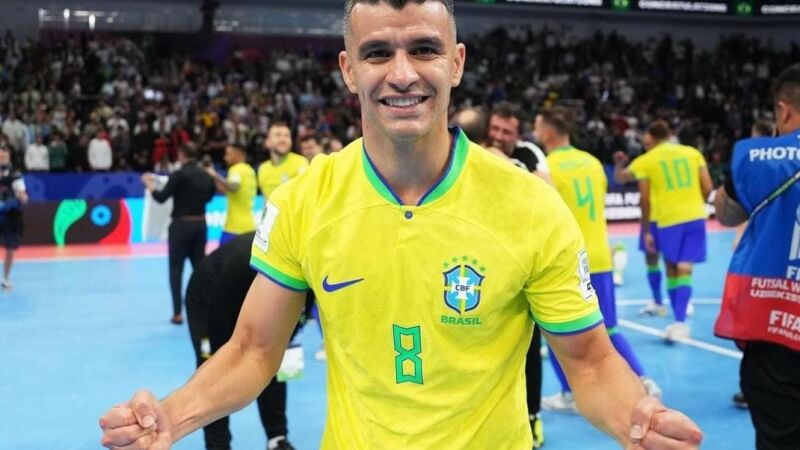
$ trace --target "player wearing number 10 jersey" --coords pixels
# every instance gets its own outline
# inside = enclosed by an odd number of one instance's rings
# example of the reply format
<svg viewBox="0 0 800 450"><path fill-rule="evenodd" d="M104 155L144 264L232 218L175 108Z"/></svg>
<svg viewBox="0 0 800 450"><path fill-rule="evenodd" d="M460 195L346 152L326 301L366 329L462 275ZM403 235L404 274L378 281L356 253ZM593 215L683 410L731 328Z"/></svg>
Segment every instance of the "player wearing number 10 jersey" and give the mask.
<svg viewBox="0 0 800 450"><path fill-rule="evenodd" d="M608 184L603 166L594 156L571 145L569 136L571 123L568 110L559 107L542 111L536 118L534 136L545 148L554 185L576 219L586 243L592 284L596 290L606 327L613 345L635 373L642 378L646 388L651 395L660 396L660 390L654 381L644 377L644 371L628 342L617 328L617 319L611 257L605 213L605 196ZM542 405L545 410L568 411L576 409L573 396L565 375L553 352L549 352L556 374L561 384L562 392L542 399Z"/></svg>
<svg viewBox="0 0 800 450"><path fill-rule="evenodd" d="M271 196L254 243L251 264L263 274L290 289L316 290L328 357L328 422L321 447L328 449L429 448L531 448L522 370L534 320L546 331L557 334L577 333L603 323L592 287L579 230L565 205L545 183L469 142L463 133L453 128L450 164L439 183L416 205L402 205L373 164L360 139L333 156L316 158L307 172L277 189Z"/></svg>
<svg viewBox="0 0 800 450"><path fill-rule="evenodd" d="M658 249L663 255L667 271L668 292L676 322L665 329L664 338L669 342L689 339L689 328L685 321L692 290L691 283L692 264L705 261L706 255L706 237L705 222L707 215L705 200L712 189L712 184L703 155L695 148L669 142L670 130L666 122L658 120L649 126L644 136L644 145L651 149L634 160L628 168L627 173L638 181L642 198L642 229L647 230L647 221L657 222L655 240L658 244ZM653 204L650 214L645 206Z"/></svg>

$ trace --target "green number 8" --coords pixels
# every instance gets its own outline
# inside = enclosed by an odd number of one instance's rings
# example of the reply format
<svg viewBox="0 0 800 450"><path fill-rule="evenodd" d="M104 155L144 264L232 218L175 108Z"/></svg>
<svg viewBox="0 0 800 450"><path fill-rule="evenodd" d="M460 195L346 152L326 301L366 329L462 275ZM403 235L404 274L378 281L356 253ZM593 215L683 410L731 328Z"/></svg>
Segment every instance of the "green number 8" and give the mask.
<svg viewBox="0 0 800 450"><path fill-rule="evenodd" d="M395 358L396 380L397 384L408 382L419 384L423 384L422 365L422 361L419 355L422 351L420 327L419 326L407 328L396 325L393 325L393 335L394 349L398 354ZM403 366L406 361L410 361L413 366L413 372L410 374L406 374ZM411 348L404 347L402 341L402 336L407 336L411 338L412 344Z"/></svg>

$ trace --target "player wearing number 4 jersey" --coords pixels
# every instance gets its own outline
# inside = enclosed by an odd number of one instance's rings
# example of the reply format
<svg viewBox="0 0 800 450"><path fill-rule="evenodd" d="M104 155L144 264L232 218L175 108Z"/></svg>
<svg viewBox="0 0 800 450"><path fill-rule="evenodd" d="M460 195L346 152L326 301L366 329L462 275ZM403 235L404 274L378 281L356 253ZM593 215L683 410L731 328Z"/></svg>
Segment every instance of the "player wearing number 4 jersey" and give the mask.
<svg viewBox="0 0 800 450"><path fill-rule="evenodd" d="M232 338L182 387L159 402L142 390L130 401L110 410L101 420L103 445L113 448L162 450L203 424L249 404L275 373L304 303L303 289L317 289L329 360L327 422L321 445L322 449L530 449L532 443L525 402L523 364L535 319L564 367L582 414L626 448L697 448L703 436L693 421L646 395L640 381L614 350L604 329L591 284L579 229L557 193L542 181L471 144L459 130L446 128L451 89L459 84L464 67L466 48L456 40L452 0L347 0L345 8L345 49L339 60L344 82L360 100L364 137L335 156L318 156L305 173L278 188L271 196L255 237L251 264L260 271L248 293Z"/></svg>
<svg viewBox="0 0 800 450"><path fill-rule="evenodd" d="M617 318L612 270L611 253L609 246L604 201L608 183L602 164L593 156L572 146L569 137L571 122L568 111L560 106L542 111L536 118L534 131L537 141L544 146L550 166L552 180L557 190L576 219L586 243L592 284L596 289L600 307L611 342L637 375L641 377L646 389L651 395L660 396L660 390L654 380L644 377L644 371L630 344L617 328ZM542 399L542 406L549 410L575 412L574 397L561 366L551 351L551 361L562 388L562 392Z"/></svg>
<svg viewBox="0 0 800 450"><path fill-rule="evenodd" d="M668 342L681 341L689 338L690 331L686 321L686 314L692 292L691 277L693 264L706 260L706 238L705 221L707 217L706 199L713 187L705 161L701 153L695 148L669 142L670 130L666 122L659 120L651 124L644 135L643 144L650 150L635 159L627 169L616 171L617 180L624 182L637 180L640 188L642 215L641 221L645 244L650 249L658 242L658 249L663 255L667 271L668 293L676 322L665 329L663 337ZM657 223L655 236L649 231L651 222ZM618 163L625 161L616 154Z"/></svg>

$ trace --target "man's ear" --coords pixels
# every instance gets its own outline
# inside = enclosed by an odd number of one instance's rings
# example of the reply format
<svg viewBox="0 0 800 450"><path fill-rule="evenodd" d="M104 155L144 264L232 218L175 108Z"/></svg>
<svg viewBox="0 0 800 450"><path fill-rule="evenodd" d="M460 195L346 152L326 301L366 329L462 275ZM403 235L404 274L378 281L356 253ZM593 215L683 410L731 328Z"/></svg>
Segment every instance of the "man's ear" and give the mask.
<svg viewBox="0 0 800 450"><path fill-rule="evenodd" d="M466 49L464 43L457 43L453 59L454 69L453 76L451 82L452 86L455 87L459 85L463 75L465 62L466 53Z"/></svg>
<svg viewBox="0 0 800 450"><path fill-rule="evenodd" d="M354 77L353 78L352 68L347 51L346 50L339 52L339 64L343 79L349 91L354 94L357 94Z"/></svg>

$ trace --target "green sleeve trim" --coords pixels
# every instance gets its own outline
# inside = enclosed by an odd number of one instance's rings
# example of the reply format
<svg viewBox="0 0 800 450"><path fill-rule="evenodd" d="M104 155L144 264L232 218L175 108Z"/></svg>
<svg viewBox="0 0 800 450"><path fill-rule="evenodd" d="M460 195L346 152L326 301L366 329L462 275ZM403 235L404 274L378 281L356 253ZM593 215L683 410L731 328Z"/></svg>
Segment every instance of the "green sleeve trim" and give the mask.
<svg viewBox="0 0 800 450"><path fill-rule="evenodd" d="M546 331L553 334L574 334L591 329L603 322L603 317L599 309L596 309L589 314L583 317L566 322L556 323L550 323L537 320L536 322Z"/></svg>
<svg viewBox="0 0 800 450"><path fill-rule="evenodd" d="M648 265L647 268L648 273L655 273L660 272L660 266L657 264L653 265Z"/></svg>
<svg viewBox="0 0 800 450"><path fill-rule="evenodd" d="M673 277L669 277L667 281L667 285L668 289L674 289L685 286L691 286L691 275L682 275L684 276Z"/></svg>
<svg viewBox="0 0 800 450"><path fill-rule="evenodd" d="M304 281L290 276L271 266L265 262L255 257L251 257L250 262L251 266L272 280L287 288L298 291L304 291L309 289L309 285Z"/></svg>

